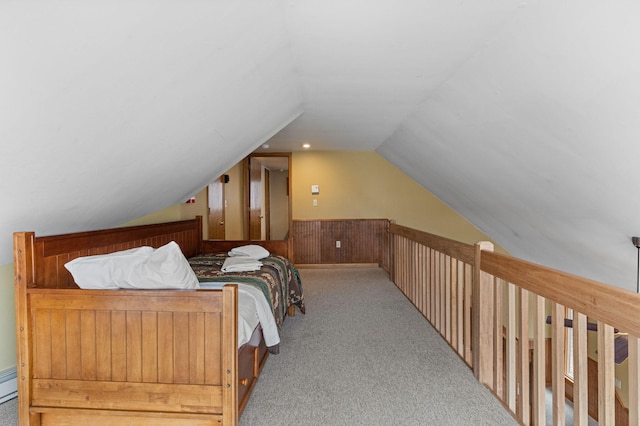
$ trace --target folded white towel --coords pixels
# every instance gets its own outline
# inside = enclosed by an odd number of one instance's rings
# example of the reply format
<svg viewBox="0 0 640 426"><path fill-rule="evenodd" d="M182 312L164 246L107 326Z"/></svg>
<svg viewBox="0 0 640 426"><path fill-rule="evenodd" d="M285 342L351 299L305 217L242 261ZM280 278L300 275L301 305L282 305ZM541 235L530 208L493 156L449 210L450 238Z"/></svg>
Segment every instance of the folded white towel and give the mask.
<svg viewBox="0 0 640 426"><path fill-rule="evenodd" d="M255 271L259 270L262 266L261 262L253 258L246 256L235 256L226 258L221 269L223 273L224 272L240 272Z"/></svg>
<svg viewBox="0 0 640 426"><path fill-rule="evenodd" d="M269 256L270 252L263 247L258 245L247 245L234 248L229 252L229 256L248 256L255 259L261 259Z"/></svg>

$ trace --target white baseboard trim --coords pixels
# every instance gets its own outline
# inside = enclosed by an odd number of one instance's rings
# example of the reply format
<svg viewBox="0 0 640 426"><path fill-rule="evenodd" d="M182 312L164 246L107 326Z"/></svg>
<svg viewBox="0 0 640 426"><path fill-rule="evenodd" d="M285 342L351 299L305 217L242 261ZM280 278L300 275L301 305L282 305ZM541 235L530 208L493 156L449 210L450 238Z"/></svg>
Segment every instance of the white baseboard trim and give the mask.
<svg viewBox="0 0 640 426"><path fill-rule="evenodd" d="M8 400L15 398L17 395L17 372L15 367L6 370L0 371L0 404Z"/></svg>

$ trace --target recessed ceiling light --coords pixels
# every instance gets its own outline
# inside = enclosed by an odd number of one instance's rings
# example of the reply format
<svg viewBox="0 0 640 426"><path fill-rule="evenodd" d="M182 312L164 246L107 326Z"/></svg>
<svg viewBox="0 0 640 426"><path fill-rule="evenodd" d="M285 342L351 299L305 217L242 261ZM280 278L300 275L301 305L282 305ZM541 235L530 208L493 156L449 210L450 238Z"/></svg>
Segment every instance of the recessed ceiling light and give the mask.
<svg viewBox="0 0 640 426"><path fill-rule="evenodd" d="M263 150L264 149L268 149L270 147L269 144L266 143L262 145Z"/></svg>
<svg viewBox="0 0 640 426"><path fill-rule="evenodd" d="M312 146L308 143L305 143L301 146L305 149L307 149L311 147Z"/></svg>

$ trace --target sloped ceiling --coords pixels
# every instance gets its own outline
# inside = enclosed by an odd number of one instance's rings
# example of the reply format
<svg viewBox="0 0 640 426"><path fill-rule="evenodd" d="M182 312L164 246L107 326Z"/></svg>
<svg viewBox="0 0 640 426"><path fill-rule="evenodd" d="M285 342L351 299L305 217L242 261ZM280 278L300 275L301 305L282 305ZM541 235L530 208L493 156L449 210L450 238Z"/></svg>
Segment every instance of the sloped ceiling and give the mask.
<svg viewBox="0 0 640 426"><path fill-rule="evenodd" d="M25 228L44 234L110 227L184 200L267 140L273 150L298 150L304 141L315 149L376 150L516 256L629 289L635 289L637 253L629 238L640 233L640 201L635 201L635 155L640 154L640 49L640 3L631 1L514 2L510 0L454 1L221 0L217 1L9 1L0 3L0 138L2 157L0 173L0 264L11 262L11 231Z"/></svg>
<svg viewBox="0 0 640 426"><path fill-rule="evenodd" d="M2 167L0 175L1 222L1 264L11 262L11 231L32 230L43 235L113 226L186 200L302 113L302 97L294 72L281 5L273 1L52 1L48 2L21 1L0 3L0 140L2 144Z"/></svg>

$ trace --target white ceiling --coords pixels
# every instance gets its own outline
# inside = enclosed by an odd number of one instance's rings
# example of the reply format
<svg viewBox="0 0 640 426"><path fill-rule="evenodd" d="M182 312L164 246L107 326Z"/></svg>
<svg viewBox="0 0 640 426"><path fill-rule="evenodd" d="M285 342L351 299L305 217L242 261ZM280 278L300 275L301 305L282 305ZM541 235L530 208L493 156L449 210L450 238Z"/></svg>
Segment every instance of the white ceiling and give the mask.
<svg viewBox="0 0 640 426"><path fill-rule="evenodd" d="M251 157L257 159L264 167L272 171L284 171L289 169L289 157L283 156L268 156L266 157Z"/></svg>
<svg viewBox="0 0 640 426"><path fill-rule="evenodd" d="M635 158L640 152L640 59L640 1L610 1L414 0L341 0L93 1L54 1L7 1L0 3L0 129L2 167L0 171L0 264L11 262L11 231L28 228L44 234L112 226L182 201L266 141L270 151L298 150L305 141L320 150L376 150L516 256L629 289L635 289L637 253L629 238L640 233L640 201L633 198L637 188Z"/></svg>

